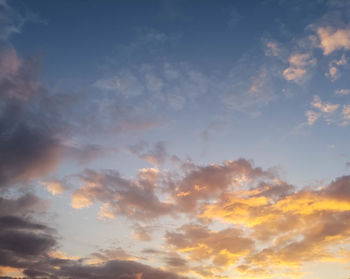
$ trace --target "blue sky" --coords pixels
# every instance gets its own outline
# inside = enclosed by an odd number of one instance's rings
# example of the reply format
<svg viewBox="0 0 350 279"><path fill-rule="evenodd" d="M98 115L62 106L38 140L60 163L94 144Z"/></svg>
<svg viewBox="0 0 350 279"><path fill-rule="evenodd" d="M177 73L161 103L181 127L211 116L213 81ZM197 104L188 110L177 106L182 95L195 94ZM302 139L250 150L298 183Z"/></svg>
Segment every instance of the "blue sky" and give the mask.
<svg viewBox="0 0 350 279"><path fill-rule="evenodd" d="M134 279L163 278L282 278L326 279L336 272L342 278L348 278L350 229L350 175L350 84L349 80L350 24L350 4L347 0L289 1L280 0L242 1L187 0L129 1L86 1L0 0L0 153L3 157L0 165L0 244L0 278L130 278Z"/></svg>

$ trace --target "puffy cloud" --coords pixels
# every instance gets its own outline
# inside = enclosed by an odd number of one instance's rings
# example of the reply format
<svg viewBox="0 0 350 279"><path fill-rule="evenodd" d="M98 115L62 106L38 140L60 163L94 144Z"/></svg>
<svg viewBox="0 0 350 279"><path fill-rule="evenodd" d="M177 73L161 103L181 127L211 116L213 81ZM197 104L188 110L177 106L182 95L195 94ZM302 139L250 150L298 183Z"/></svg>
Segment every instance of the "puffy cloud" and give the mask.
<svg viewBox="0 0 350 279"><path fill-rule="evenodd" d="M314 107L320 110L320 112L325 113L332 113L336 111L339 107L339 105L337 104L323 103L320 98L321 97L315 96L314 95L314 99L312 103L310 104Z"/></svg>
<svg viewBox="0 0 350 279"><path fill-rule="evenodd" d="M179 232L167 232L165 236L166 243L174 248L179 252L188 254L192 261L197 261L212 260L215 265L224 266L228 266L236 263L240 258L248 253L253 248L253 242L251 239L243 237L241 231L236 229L228 229L218 232L209 230L205 227L200 225L185 225L177 230Z"/></svg>
<svg viewBox="0 0 350 279"><path fill-rule="evenodd" d="M289 67L287 68L283 71L283 75L286 80L291 81L299 82L303 79L306 74L309 67L314 65L316 63L316 59L312 57L309 53L298 53L291 55L289 58Z"/></svg>
<svg viewBox="0 0 350 279"><path fill-rule="evenodd" d="M177 206L178 210L190 213L191 212L195 212L201 202L205 202L209 199L213 199L221 195L223 192L232 190L232 189L241 187L247 183L255 182L264 177L268 178L273 176L273 174L258 167L254 167L252 163L244 159L237 159L239 160L227 161L222 164L213 164L206 166L197 166L190 163L183 165L184 173L182 179L175 179L171 176L167 177L167 184L170 190L171 196Z"/></svg>
<svg viewBox="0 0 350 279"><path fill-rule="evenodd" d="M330 27L321 27L317 29L317 33L319 37L320 42L320 46L323 50L324 55L328 55L337 50L343 49L345 50L349 50L350 48L350 29L346 28L342 29L337 29Z"/></svg>
<svg viewBox="0 0 350 279"><path fill-rule="evenodd" d="M49 181L41 182L41 183L47 190L49 192L54 196L60 194L61 194L65 191L65 187L62 183L62 182L55 180L57 181Z"/></svg>
<svg viewBox="0 0 350 279"><path fill-rule="evenodd" d="M318 190L302 190L288 193L275 199L264 195L257 195L257 190L239 191L227 195L220 200L205 207L202 216L208 219L220 219L225 222L231 223L236 226L243 226L245 235L249 235L257 241L264 242L263 249L259 249L258 242L254 242L255 248L243 258L246 264L240 267L242 273L253 273L259 269L266 274L278 271L282 273L282 269L292 270L299 267L307 261L345 261L344 257L336 253L342 243L350 241L350 224L347 220L350 213L349 193L348 189L350 181L348 177L341 177L328 185Z"/></svg>
<svg viewBox="0 0 350 279"><path fill-rule="evenodd" d="M96 201L100 201L103 203L100 215L102 219L103 217L112 218L118 214L139 219L147 219L161 216L165 214L170 214L173 210L173 205L167 202L160 200L156 194L158 170L151 168L149 169L141 169L138 174L136 179L130 180L121 177L119 173L114 171L98 172L90 170L86 171L80 176L84 183L82 187L72 194L72 207L79 209L89 206Z"/></svg>
<svg viewBox="0 0 350 279"><path fill-rule="evenodd" d="M325 119L328 124L332 123L335 121L334 114L338 109L341 105L337 104L326 103L321 100L319 96L314 96L314 98L311 104L312 107L317 109L319 111L317 112L313 110L309 110L306 112L307 120L307 124L311 126L312 125L321 117Z"/></svg>
<svg viewBox="0 0 350 279"><path fill-rule="evenodd" d="M322 116L326 122L330 124L334 123L338 125L345 126L349 124L350 114L350 110L349 105L343 104L345 105L327 103L322 101L319 96L315 96L311 104L312 107L316 108L319 111L317 112L313 110L309 110L306 112L307 120L307 124L311 126ZM342 109L338 111L342 106Z"/></svg>
<svg viewBox="0 0 350 279"><path fill-rule="evenodd" d="M339 66L342 66L346 64L347 62L344 53L341 58L338 60L334 60L330 62L329 67L329 72L325 75L333 82L338 79L339 79L340 75Z"/></svg>

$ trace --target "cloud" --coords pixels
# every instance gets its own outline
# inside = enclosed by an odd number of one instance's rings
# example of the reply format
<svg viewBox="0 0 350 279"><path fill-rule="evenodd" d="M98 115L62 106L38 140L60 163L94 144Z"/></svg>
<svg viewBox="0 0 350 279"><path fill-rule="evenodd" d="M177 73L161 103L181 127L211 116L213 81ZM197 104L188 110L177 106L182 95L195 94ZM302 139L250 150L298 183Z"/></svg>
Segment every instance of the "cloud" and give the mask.
<svg viewBox="0 0 350 279"><path fill-rule="evenodd" d="M28 193L24 195L17 198L9 199L0 197L0 216L14 215L15 216L27 216L36 213L43 213L47 210L49 205L46 201L41 199L33 194Z"/></svg>
<svg viewBox="0 0 350 279"><path fill-rule="evenodd" d="M106 147L96 144L66 144L67 152L68 154L65 156L69 157L75 161L79 164L87 164L105 155L112 153L117 152L117 148L112 148Z"/></svg>
<svg viewBox="0 0 350 279"><path fill-rule="evenodd" d="M92 264L98 264L105 263L109 261L116 260L126 261L137 260L122 249L123 248L117 247L119 248L111 249L102 249L98 251L91 254L87 263L91 265Z"/></svg>
<svg viewBox="0 0 350 279"><path fill-rule="evenodd" d="M334 104L322 102L322 101L319 96L316 95L311 103L312 107L318 110L319 111L309 110L306 112L307 120L307 124L311 126L322 116L326 121L329 125L335 121L334 114L338 109L341 106L338 104Z"/></svg>
<svg viewBox="0 0 350 279"><path fill-rule="evenodd" d="M82 278L87 279L91 278L118 279L184 279L184 277L177 276L176 274L164 271L147 266L136 262L130 261L110 261L102 265L81 265L77 263L68 265L61 266L60 270L57 273L58 276L74 278Z"/></svg>
<svg viewBox="0 0 350 279"><path fill-rule="evenodd" d="M175 202L179 211L183 211L188 213L196 211L202 202L205 202L209 199L213 199L226 191L232 190L236 187L240 187L246 183L251 183L265 177L271 177L274 175L269 172L253 166L251 162L244 159L237 159L239 160L227 161L222 164L213 164L206 166L199 166L189 163L183 165L184 175L179 179L174 179L171 175L167 177L167 184L172 198Z"/></svg>
<svg viewBox="0 0 350 279"><path fill-rule="evenodd" d="M39 265L47 260L47 253L57 245L56 238L52 234L53 230L47 227L47 226L29 221L19 217L11 216L1 216L0 221L0 266L6 266L16 268L24 268L31 266Z"/></svg>
<svg viewBox="0 0 350 279"><path fill-rule="evenodd" d="M73 143L72 139L92 134L96 135L103 131L104 135L111 135L117 131L130 132L141 131L155 126L155 122L141 112L132 107L126 109L120 103L116 105L116 100L96 100L92 95L88 97L79 93L56 93L44 88L37 79L38 65L34 60L19 58L15 50L9 47L0 52L0 91L1 97L0 128L1 132L0 141L0 151L3 159L0 163L0 187L3 189L17 185L22 186L35 179L44 177L57 169L63 160L72 160L80 164L87 163L113 150L96 144L86 144L78 142Z"/></svg>
<svg viewBox="0 0 350 279"><path fill-rule="evenodd" d="M299 82L303 80L303 79L307 73L308 68L316 63L316 59L311 56L311 54L307 53L298 53L291 55L289 58L289 67L287 68L283 71L283 75L286 80L291 81Z"/></svg>
<svg viewBox="0 0 350 279"><path fill-rule="evenodd" d="M335 51L343 49L345 50L349 50L350 48L350 29L346 28L342 29L336 29L332 27L321 27L317 29L317 33L319 37L320 42L320 46L323 50L323 55L328 55Z"/></svg>
<svg viewBox="0 0 350 279"><path fill-rule="evenodd" d="M1 96L6 98L13 99L22 100L24 101L40 93L42 89L36 79L38 71L38 63L35 61L30 59L22 60L18 57L16 52L12 47L5 49L0 52L0 86Z"/></svg>
<svg viewBox="0 0 350 279"><path fill-rule="evenodd" d="M312 125L318 120L321 115L321 113L310 110L306 111L307 120L307 124L311 126Z"/></svg>
<svg viewBox="0 0 350 279"><path fill-rule="evenodd" d="M60 194L61 194L65 191L65 187L60 181L56 180L57 181L51 180L53 181L47 181L39 183L42 184L47 190L49 192L54 196Z"/></svg>
<svg viewBox="0 0 350 279"><path fill-rule="evenodd" d="M170 214L173 210L173 205L165 201L161 201L156 194L157 188L158 170L151 168L149 169L141 169L138 174L136 179L129 180L121 177L119 173L115 171L98 172L90 170L86 170L80 177L84 183L82 187L72 194L72 207L78 209L90 206L94 202L99 201L103 203L101 210L101 217L113 218L118 215L122 215L142 220L146 220L150 218L155 218L166 214Z"/></svg>
<svg viewBox="0 0 350 279"><path fill-rule="evenodd" d="M37 177L40 177L56 169L62 157L62 153L64 149L59 140L52 131L40 127L33 129L20 120L16 120L12 115L16 112L17 108L9 108L9 110L0 116L0 125L2 128L2 136L0 139L0 149L3 159L0 164L0 186L5 187L14 183L18 183L25 182ZM7 127L10 121L18 124L14 127Z"/></svg>
<svg viewBox="0 0 350 279"><path fill-rule="evenodd" d="M162 278L175 279L186 279L173 273L157 269L151 267L128 259L135 259L129 256L122 248L101 250L91 254L90 258L86 263L81 259L70 258L61 253L56 253L57 241L53 234L53 230L46 226L41 224L35 223L19 217L9 216L2 216L0 219L0 270L5 277L0 278L13 278L12 274L18 277L33 278L93 278L148 279Z"/></svg>
<svg viewBox="0 0 350 279"><path fill-rule="evenodd" d="M181 110L188 102L191 103L198 97L203 95L207 92L210 85L210 78L201 72L191 68L189 65L181 63L177 64L164 63L161 65L154 65L144 64L136 69L126 69L119 72L114 76L98 80L93 84L97 88L117 94L126 98L147 97L154 104L162 105L166 104L171 108L175 110Z"/></svg>
<svg viewBox="0 0 350 279"><path fill-rule="evenodd" d="M281 52L281 51L280 47L278 43L274 41L264 41L265 51L265 55L268 56L279 56Z"/></svg>
<svg viewBox="0 0 350 279"><path fill-rule="evenodd" d="M22 14L17 11L17 10L12 8L8 3L9 2L5 0L1 0L0 3L0 39L5 40L9 38L12 34L20 33L25 23L29 21L39 21L36 15L27 11L26 14Z"/></svg>
<svg viewBox="0 0 350 279"><path fill-rule="evenodd" d="M350 89L337 89L335 92L335 94L341 95L345 95L350 94Z"/></svg>
<svg viewBox="0 0 350 279"><path fill-rule="evenodd" d="M314 107L320 110L320 112L325 113L330 113L330 114L335 112L339 107L339 105L337 104L323 103L319 97L320 96L314 96L314 99L312 103L310 104Z"/></svg>
<svg viewBox="0 0 350 279"><path fill-rule="evenodd" d="M350 120L350 105L344 105L342 111L342 113L344 120Z"/></svg>
<svg viewBox="0 0 350 279"><path fill-rule="evenodd" d="M232 68L226 73L219 77L217 77L212 88L212 92L218 92L220 101L226 106L231 109L240 111L244 111L252 107L261 107L268 104L277 97L273 82L275 78L273 72L275 69L268 69L264 66L256 65L251 61L251 57L247 55L238 60L233 68Z"/></svg>
<svg viewBox="0 0 350 279"><path fill-rule="evenodd" d="M251 239L243 237L241 231L236 229L228 229L218 232L208 230L206 227L198 225L185 225L178 229L178 232L167 232L165 236L166 243L174 248L179 252L188 254L191 260L196 262L211 259L215 265L224 266L228 266L234 264L243 256L248 253L253 246L253 242Z"/></svg>
<svg viewBox="0 0 350 279"><path fill-rule="evenodd" d="M329 72L325 75L333 82L338 79L339 79L341 74L340 75L339 66L347 65L347 60L344 54L343 54L341 58L338 60L332 60L329 65Z"/></svg>
<svg viewBox="0 0 350 279"><path fill-rule="evenodd" d="M145 241L150 241L152 239L150 233L150 228L144 225L135 224L133 227L133 233L134 237L136 240Z"/></svg>
<svg viewBox="0 0 350 279"><path fill-rule="evenodd" d="M319 111L309 110L306 112L307 120L307 125L311 126L322 116L327 123L328 124L332 124L334 123L341 126L345 126L349 124L350 112L349 105L345 104L344 105L327 103L322 101L319 96L315 96L311 104L312 107ZM342 108L341 111L337 109Z"/></svg>
<svg viewBox="0 0 350 279"><path fill-rule="evenodd" d="M167 151L164 142L159 142L155 143L153 147L149 147L148 143L144 142L146 141L142 141L134 145L130 145L129 144L128 149L132 154L136 155L141 159L146 161L156 166L162 165L165 163L166 159L170 158L170 156Z"/></svg>

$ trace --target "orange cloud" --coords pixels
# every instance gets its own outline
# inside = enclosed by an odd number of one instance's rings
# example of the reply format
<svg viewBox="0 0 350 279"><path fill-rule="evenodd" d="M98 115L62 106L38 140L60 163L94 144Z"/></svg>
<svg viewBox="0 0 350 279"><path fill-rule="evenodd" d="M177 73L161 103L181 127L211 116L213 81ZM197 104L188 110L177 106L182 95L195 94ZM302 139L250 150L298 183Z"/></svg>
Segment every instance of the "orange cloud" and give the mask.
<svg viewBox="0 0 350 279"><path fill-rule="evenodd" d="M350 29L335 29L331 27L320 27L317 31L320 41L320 46L323 50L324 55L328 55L337 50L343 49L347 50L350 49Z"/></svg>

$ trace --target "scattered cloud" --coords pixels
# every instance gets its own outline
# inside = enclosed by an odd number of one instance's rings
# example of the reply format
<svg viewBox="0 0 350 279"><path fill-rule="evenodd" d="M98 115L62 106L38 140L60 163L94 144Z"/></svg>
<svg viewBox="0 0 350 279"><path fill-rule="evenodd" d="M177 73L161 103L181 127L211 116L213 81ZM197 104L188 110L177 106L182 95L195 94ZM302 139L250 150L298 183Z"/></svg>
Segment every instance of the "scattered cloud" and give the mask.
<svg viewBox="0 0 350 279"><path fill-rule="evenodd" d="M337 89L335 92L335 94L341 95L345 95L350 94L350 89Z"/></svg>
<svg viewBox="0 0 350 279"><path fill-rule="evenodd" d="M51 193L53 196L61 194L64 192L66 187L63 185L61 181L55 180L51 180L53 181L45 181L40 183L45 187L47 191Z"/></svg>
<svg viewBox="0 0 350 279"><path fill-rule="evenodd" d="M100 213L101 217L113 218L118 214L142 220L146 220L151 218L155 218L166 214L170 214L173 210L173 205L168 202L160 200L156 194L157 188L158 170L151 168L147 169L141 169L138 174L136 179L131 180L121 177L119 173L111 170L104 172L99 172L87 170L80 175L83 182L83 186L72 194L72 208L81 209L89 206L98 200L103 203Z"/></svg>
<svg viewBox="0 0 350 279"><path fill-rule="evenodd" d="M167 151L164 142L157 142L153 147L149 147L148 143L144 141L142 141L138 143L133 145L129 145L127 148L132 154L136 155L141 159L146 161L156 166L163 165L168 158L170 158L170 156Z"/></svg>
<svg viewBox="0 0 350 279"><path fill-rule="evenodd" d="M341 29L341 28L337 29L332 27L327 26L329 27L321 27L317 29L317 33L319 37L320 42L320 46L323 50L323 55L328 55L335 51L340 50L349 50L350 48L350 29L348 28Z"/></svg>
<svg viewBox="0 0 350 279"><path fill-rule="evenodd" d="M343 54L341 58L338 60L332 60L329 65L329 72L325 75L333 82L338 79L339 79L341 74L340 75L339 66L347 65L347 60L344 54Z"/></svg>
<svg viewBox="0 0 350 279"><path fill-rule="evenodd" d="M12 34L21 33L23 27L25 23L32 21L39 22L43 22L36 15L28 11L25 13L21 13L16 9L15 9L9 5L7 0L1 0L0 3L0 39L7 40Z"/></svg>
<svg viewBox="0 0 350 279"><path fill-rule="evenodd" d="M289 81L299 82L303 80L303 79L307 73L307 70L316 63L316 59L311 56L311 54L307 53L295 53L297 54L292 54L289 58L289 67L284 70L283 73L284 78Z"/></svg>
<svg viewBox="0 0 350 279"><path fill-rule="evenodd" d="M138 224L135 224L133 228L133 233L134 237L136 240L145 241L150 241L151 239L151 233L150 235L151 228L147 226Z"/></svg>
<svg viewBox="0 0 350 279"><path fill-rule="evenodd" d="M332 124L334 123L341 126L345 126L349 124L350 112L349 105L343 104L344 105L339 104L335 104L327 103L322 101L319 96L314 96L313 100L310 105L318 111L310 110L306 111L307 120L307 124L311 126L321 117L325 120L327 124ZM337 110L340 109L342 110Z"/></svg>

